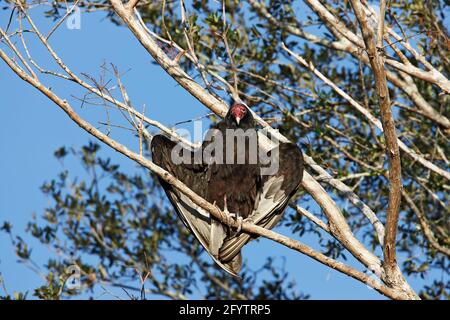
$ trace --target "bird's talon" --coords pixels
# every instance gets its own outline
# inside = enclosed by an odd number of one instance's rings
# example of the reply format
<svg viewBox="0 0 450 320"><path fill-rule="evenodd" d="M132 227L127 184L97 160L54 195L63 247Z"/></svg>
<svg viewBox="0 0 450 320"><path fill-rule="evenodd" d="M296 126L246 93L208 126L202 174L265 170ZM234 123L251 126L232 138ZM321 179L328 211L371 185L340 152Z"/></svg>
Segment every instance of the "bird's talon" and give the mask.
<svg viewBox="0 0 450 320"><path fill-rule="evenodd" d="M236 220L238 224L237 231L235 232L240 233L242 229L243 220L244 221L242 217L238 216Z"/></svg>
<svg viewBox="0 0 450 320"><path fill-rule="evenodd" d="M242 229L243 218L236 213L230 213L227 207L227 198L225 194L224 197L224 208L223 210L224 212L227 216L227 224L230 225L234 222L236 222L238 223L237 232L238 234Z"/></svg>
<svg viewBox="0 0 450 320"><path fill-rule="evenodd" d="M232 224L236 215L235 213L226 212L227 216L227 224Z"/></svg>
<svg viewBox="0 0 450 320"><path fill-rule="evenodd" d="M223 207L223 211L228 215L230 214L227 207L227 198L225 193L223 201L224 205Z"/></svg>

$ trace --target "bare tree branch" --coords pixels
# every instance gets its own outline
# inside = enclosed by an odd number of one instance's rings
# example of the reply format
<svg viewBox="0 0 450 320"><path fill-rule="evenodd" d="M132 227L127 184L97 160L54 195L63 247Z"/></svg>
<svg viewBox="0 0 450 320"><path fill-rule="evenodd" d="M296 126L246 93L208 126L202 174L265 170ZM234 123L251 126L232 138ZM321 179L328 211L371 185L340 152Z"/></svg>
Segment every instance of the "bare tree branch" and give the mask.
<svg viewBox="0 0 450 320"><path fill-rule="evenodd" d="M139 2L141 0L129 0L127 4L126 5L127 9L131 12L133 11L136 6Z"/></svg>
<svg viewBox="0 0 450 320"><path fill-rule="evenodd" d="M386 145L386 151L389 161L389 193L388 206L386 215L385 234L385 240L383 248L384 258L383 266L385 270L388 283L393 283L397 281L396 277L398 268L396 257L396 241L397 229L401 199L402 182L401 177L401 165L398 142L387 83L383 59L375 44L375 36L372 29L368 24L366 15L363 11L360 0L351 0L352 6L359 22L369 58L374 75L376 88L381 112L381 119ZM383 30L384 22L379 25L380 29L378 43L382 44L384 29ZM382 15L384 13L385 3L380 6ZM379 18L384 20L384 15Z"/></svg>
<svg viewBox="0 0 450 320"><path fill-rule="evenodd" d="M402 194L406 201L408 205L418 218L420 225L423 231L426 238L432 247L438 251L450 257L450 248L440 245L435 236L429 224L425 215L416 205L414 201L408 194L405 190L402 190Z"/></svg>
<svg viewBox="0 0 450 320"><path fill-rule="evenodd" d="M307 210L297 205L291 205L291 207L297 211L297 213L306 217L322 229L327 232L330 233L330 230L327 224L317 217Z"/></svg>

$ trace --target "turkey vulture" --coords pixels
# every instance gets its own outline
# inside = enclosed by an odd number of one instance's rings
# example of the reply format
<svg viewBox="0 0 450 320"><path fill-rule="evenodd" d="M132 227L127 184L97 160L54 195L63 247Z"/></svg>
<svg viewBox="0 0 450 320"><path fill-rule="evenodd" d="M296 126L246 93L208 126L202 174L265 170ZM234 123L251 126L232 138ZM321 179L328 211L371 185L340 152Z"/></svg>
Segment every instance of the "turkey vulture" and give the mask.
<svg viewBox="0 0 450 320"><path fill-rule="evenodd" d="M239 150L238 141L235 136L227 136L228 131L240 129L253 133L243 135L247 146L255 137L258 144L254 118L248 107L242 103L234 103L223 120L207 131L221 134L223 138L223 148L214 149L217 154L221 149L226 157L229 152L226 148L227 144L231 146L233 161L217 161L216 153L212 152L210 157L204 155L215 139L207 136L201 147L193 151L181 148L179 153L172 153L177 143L162 135L154 136L151 143L152 158L155 163L169 172L200 196L217 206L230 216L242 222L242 219L248 219L259 226L270 229L278 223L286 206L299 187L303 174L303 157L299 148L293 143L279 143L278 154L278 171L271 175L263 175L261 161L250 161L252 156L251 147ZM224 225L194 203L186 196L161 179L159 179L168 197L183 222L192 232L208 253L220 267L235 277L240 270L242 262L240 250L249 241L255 237ZM185 162L174 161L173 156L183 154ZM237 161L239 156L244 156L245 163Z"/></svg>

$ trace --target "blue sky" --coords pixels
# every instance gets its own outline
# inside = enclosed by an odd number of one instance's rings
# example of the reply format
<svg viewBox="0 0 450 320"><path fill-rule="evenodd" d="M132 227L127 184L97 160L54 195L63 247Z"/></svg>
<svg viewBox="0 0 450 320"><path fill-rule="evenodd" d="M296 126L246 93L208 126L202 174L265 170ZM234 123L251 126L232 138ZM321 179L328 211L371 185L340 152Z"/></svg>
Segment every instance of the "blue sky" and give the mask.
<svg viewBox="0 0 450 320"><path fill-rule="evenodd" d="M62 146L80 147L93 139L76 125L55 105L50 102L33 88L24 83L7 68L1 60L0 65L0 146L1 150L0 165L0 223L5 220L12 222L15 232L24 235L26 224L34 214L39 215L49 202L38 189L42 183L56 176L63 167L53 156L53 151ZM113 63L123 71L130 69L122 79L135 106L146 105L146 115L167 125L204 115L209 111L187 93L157 66L152 63L152 59L126 28L114 26L100 13L81 15L81 30L69 30L63 25L52 37L51 43L60 56L79 74L85 72L95 76L99 75L103 63ZM268 255L279 258L286 257L286 268L295 276L299 289L315 299L383 299L379 294L360 283L322 265L309 258L270 241L263 239L244 248L244 258L256 268L263 263ZM30 290L43 284L43 280L25 266L18 263L7 237L0 232L0 271L9 292ZM98 114L104 111L95 107L85 107L80 110L79 103L71 95L82 95L78 89L65 83L59 84L49 78L43 77L61 96L67 98L81 115L89 120L98 121ZM104 147L102 152L104 156L109 156L127 172L137 171L137 165L119 154ZM112 135L137 151L136 139L119 130L113 130ZM45 63L49 59L35 41L30 46L38 62ZM35 260L42 263L51 253L36 244L33 248ZM35 21L44 30L51 30L51 20L35 14ZM72 177L83 172L76 162L70 160L63 165L71 171ZM0 11L0 24L3 28L7 25L8 14ZM305 237L300 240L309 245L315 246L313 238ZM419 280L410 279L414 288L419 289L423 282ZM313 212L318 207L312 207Z"/></svg>

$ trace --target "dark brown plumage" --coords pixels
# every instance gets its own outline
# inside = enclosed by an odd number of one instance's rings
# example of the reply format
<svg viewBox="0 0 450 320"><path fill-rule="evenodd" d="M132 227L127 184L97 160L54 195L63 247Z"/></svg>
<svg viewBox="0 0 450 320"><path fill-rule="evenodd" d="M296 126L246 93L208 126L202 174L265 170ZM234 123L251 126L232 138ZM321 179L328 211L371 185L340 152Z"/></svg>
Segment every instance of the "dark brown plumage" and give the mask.
<svg viewBox="0 0 450 320"><path fill-rule="evenodd" d="M244 164L237 163L237 143L233 137L232 145L234 151L234 162L230 164L220 163L211 159L203 159L200 164L188 163L174 164L170 154L176 143L161 135L157 135L152 139L151 148L154 162L172 174L198 194L224 211L235 214L234 219L251 219L255 224L271 229L278 223L287 204L298 188L303 175L303 158L301 152L297 146L291 143L280 143L278 153L279 169L274 175L266 176L261 174L261 166L259 162L249 163L252 154L248 145L249 141L258 141L256 133L255 125L252 115L245 105L237 103L231 107L224 120L212 128L224 136L223 154L226 156L227 129L240 129L247 130L248 135L244 136L246 143ZM165 182L161 180L162 185L174 207L182 220L193 233L217 264L232 275L236 275L241 267L241 257L240 250L252 237L247 234L234 231L225 226L193 203L185 196ZM196 153L203 152L214 140L209 141L205 139L201 148L188 154L191 160L195 158Z"/></svg>

